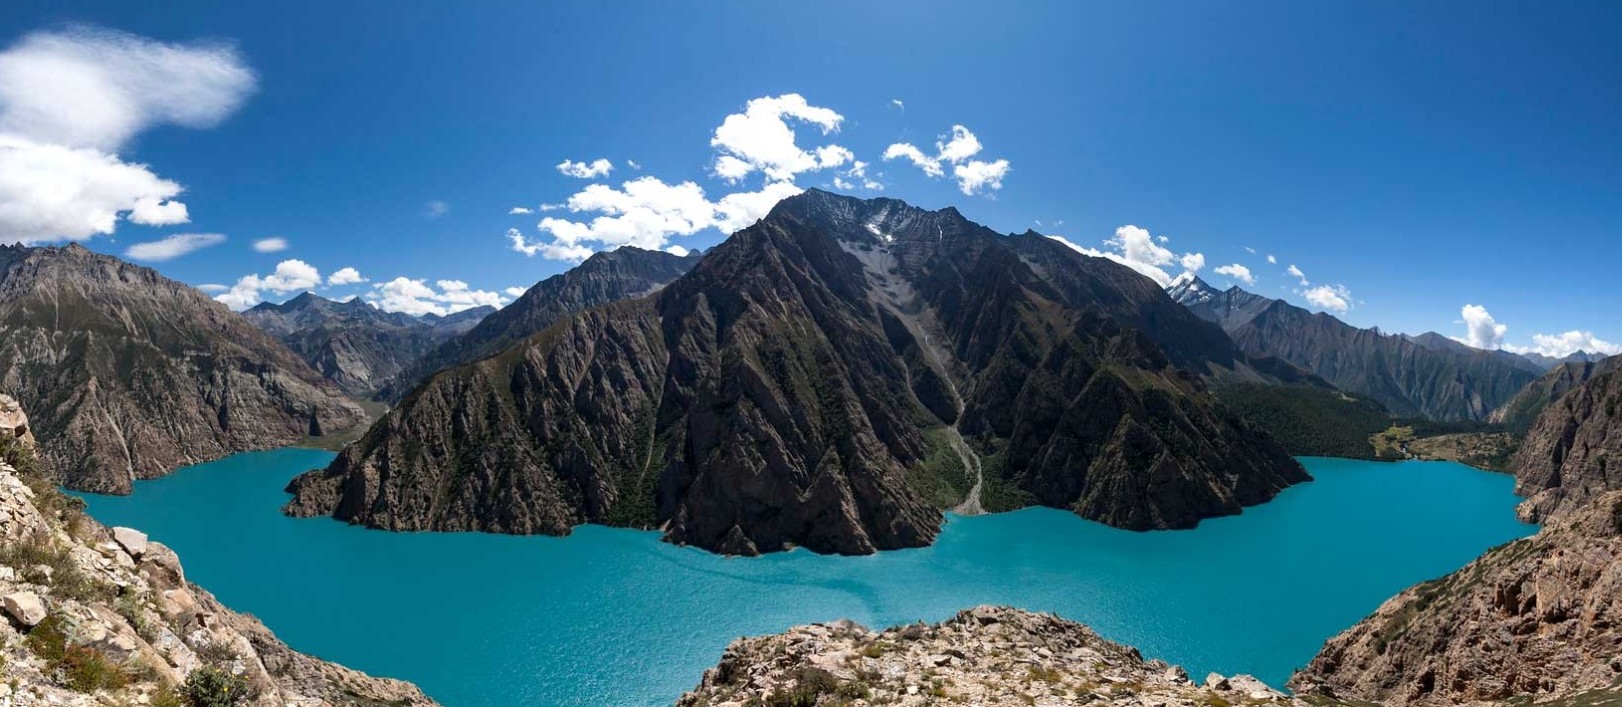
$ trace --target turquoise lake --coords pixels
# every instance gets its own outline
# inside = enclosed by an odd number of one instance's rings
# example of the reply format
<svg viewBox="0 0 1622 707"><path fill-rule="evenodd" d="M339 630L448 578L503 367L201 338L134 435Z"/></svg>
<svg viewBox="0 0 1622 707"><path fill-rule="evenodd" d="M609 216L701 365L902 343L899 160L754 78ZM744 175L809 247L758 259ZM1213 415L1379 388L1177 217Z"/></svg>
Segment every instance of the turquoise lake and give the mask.
<svg viewBox="0 0 1622 707"><path fill-rule="evenodd" d="M1277 687L1324 642L1406 586L1456 570L1486 549L1536 530L1515 520L1512 478L1446 462L1377 463L1316 457L1301 460L1318 480L1291 488L1274 501L1233 517L1208 520L1195 530L1140 533L1117 530L1048 508L951 520L935 546L862 557L831 557L798 551L757 558L726 558L661 543L656 533L586 526L565 538L369 531L326 519L290 519L279 514L285 483L295 474L327 463L330 452L286 449L238 455L137 484L132 497L85 496L91 513L104 523L139 528L179 552L188 576L235 609L256 614L292 647L375 674L412 680L449 707L532 705L667 705L696 682L733 638L845 617L873 626L946 618L962 608L989 602L1055 612L1202 676L1209 671L1253 674Z"/></svg>

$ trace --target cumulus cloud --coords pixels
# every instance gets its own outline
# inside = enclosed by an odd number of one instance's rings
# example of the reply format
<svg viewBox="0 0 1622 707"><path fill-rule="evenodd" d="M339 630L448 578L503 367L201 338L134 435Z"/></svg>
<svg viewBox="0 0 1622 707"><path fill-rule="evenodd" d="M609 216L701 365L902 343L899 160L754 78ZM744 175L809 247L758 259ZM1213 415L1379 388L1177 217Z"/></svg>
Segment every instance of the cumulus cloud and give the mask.
<svg viewBox="0 0 1622 707"><path fill-rule="evenodd" d="M897 99L891 99L891 104L896 108L904 112L905 112L905 104L903 100Z"/></svg>
<svg viewBox="0 0 1622 707"><path fill-rule="evenodd" d="M527 207L513 207L508 211L509 215L525 215L532 214L533 210Z"/></svg>
<svg viewBox="0 0 1622 707"><path fill-rule="evenodd" d="M853 152L842 146L831 144L808 150L800 147L790 120L817 128L824 136L838 131L845 117L831 109L812 105L800 94L786 94L781 96L756 98L748 101L743 112L728 115L714 132L710 144L720 153L713 166L713 174L733 184L755 171L761 171L769 181L788 181L801 173L842 166L854 160Z"/></svg>
<svg viewBox="0 0 1622 707"><path fill-rule="evenodd" d="M207 129L235 111L254 88L254 76L231 47L217 44L167 44L112 31L78 27L66 30L30 34L0 53L0 240L29 242L85 238L113 232L120 218L144 225L172 225L189 221L187 205L175 199L183 190L176 182L158 177L147 165L125 162L116 152L141 131L160 124Z"/></svg>
<svg viewBox="0 0 1622 707"><path fill-rule="evenodd" d="M1267 262L1270 264L1277 264L1277 260L1275 256L1269 253L1266 257Z"/></svg>
<svg viewBox="0 0 1622 707"><path fill-rule="evenodd" d="M581 179L592 179L608 175L613 169L612 163L608 159L600 158L587 163L583 161L577 162L567 159L555 166L557 171L563 175Z"/></svg>
<svg viewBox="0 0 1622 707"><path fill-rule="evenodd" d="M945 167L949 165L962 193L972 195L1001 189L1003 179L1011 169L1007 159L988 161L970 159L982 151L983 146L975 134L963 125L953 125L950 136L937 141L935 155L930 155L911 143L896 143L889 146L883 154L884 161L904 159L921 169L927 176L938 178L945 175Z"/></svg>
<svg viewBox="0 0 1622 707"><path fill-rule="evenodd" d="M1307 301L1325 311L1343 314L1351 308L1352 297L1349 289L1341 285L1321 285L1305 290L1301 294Z"/></svg>
<svg viewBox="0 0 1622 707"><path fill-rule="evenodd" d="M1304 274L1304 272L1295 265L1292 264L1287 267L1286 273L1298 279L1300 286L1304 288L1309 286L1310 282Z"/></svg>
<svg viewBox="0 0 1622 707"><path fill-rule="evenodd" d="M1462 320L1466 327L1466 336L1453 338L1458 341L1474 347L1486 349L1497 349L1501 347L1508 329L1507 325L1498 323L1483 305L1465 304L1461 310Z"/></svg>
<svg viewBox="0 0 1622 707"><path fill-rule="evenodd" d="M125 255L131 259L155 262L167 261L222 242L226 240L225 235L213 233L198 233L194 234L175 234L156 241L145 242L133 244L125 250Z"/></svg>
<svg viewBox="0 0 1622 707"><path fill-rule="evenodd" d="M1235 263L1214 268L1213 272L1229 277L1244 284L1254 286L1255 282L1255 278L1249 268L1241 264Z"/></svg>
<svg viewBox="0 0 1622 707"><path fill-rule="evenodd" d="M288 243L285 238L277 237L270 237L257 240L251 245L256 252L266 253L278 252L284 250L288 247Z"/></svg>
<svg viewBox="0 0 1622 707"><path fill-rule="evenodd" d="M1170 240L1164 237L1156 238L1148 230L1132 225L1118 227L1113 237L1104 241L1107 251L1078 245L1061 236L1048 236L1080 252L1093 257L1105 258L1126 266L1153 280L1162 287L1168 286L1174 278L1163 268L1175 264L1182 266L1185 272L1196 272L1205 266L1205 259L1202 253L1186 253L1180 257L1162 244Z"/></svg>
<svg viewBox="0 0 1622 707"><path fill-rule="evenodd" d="M1561 358L1580 352L1614 355L1622 354L1622 345L1598 339L1592 331L1573 330L1558 334L1534 334L1533 339L1534 345L1530 347L1505 347L1520 353L1538 353L1545 356Z"/></svg>
<svg viewBox="0 0 1622 707"><path fill-rule="evenodd" d="M270 275L262 277L256 273L242 277L224 293L217 295L215 299L236 310L246 309L262 301L264 292L283 294L316 288L322 281L321 275L315 267L301 260L291 259L280 262Z"/></svg>
<svg viewBox="0 0 1622 707"><path fill-rule="evenodd" d="M363 300L385 311L398 312L419 316L426 314L445 315L483 305L501 307L507 300L499 293L473 289L466 282L455 280L437 280L432 286L424 279L414 279L401 276L389 281L376 284Z"/></svg>
<svg viewBox="0 0 1622 707"><path fill-rule="evenodd" d="M503 290L504 294L515 299L523 295L527 290L527 288L516 286L508 287Z"/></svg>
<svg viewBox="0 0 1622 707"><path fill-rule="evenodd" d="M353 267L344 267L332 273L327 279L328 286L341 286L362 283L368 280L361 275L357 269Z"/></svg>

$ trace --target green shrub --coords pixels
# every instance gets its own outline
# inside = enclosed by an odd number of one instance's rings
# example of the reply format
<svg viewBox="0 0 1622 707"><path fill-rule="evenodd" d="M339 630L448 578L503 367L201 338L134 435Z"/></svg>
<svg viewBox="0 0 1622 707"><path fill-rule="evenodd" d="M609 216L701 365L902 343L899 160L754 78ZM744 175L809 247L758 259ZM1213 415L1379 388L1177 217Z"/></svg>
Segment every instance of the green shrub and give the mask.
<svg viewBox="0 0 1622 707"><path fill-rule="evenodd" d="M112 690L120 688L129 682L129 674L107 655L92 647L71 644L59 617L52 615L31 629L25 641L26 646L37 656L46 662L46 673L52 676L60 685L79 692L90 693L100 690Z"/></svg>
<svg viewBox="0 0 1622 707"><path fill-rule="evenodd" d="M196 669L189 675L180 690L180 695L187 707L229 707L240 704L249 698L249 684L245 678L215 667L208 666Z"/></svg>

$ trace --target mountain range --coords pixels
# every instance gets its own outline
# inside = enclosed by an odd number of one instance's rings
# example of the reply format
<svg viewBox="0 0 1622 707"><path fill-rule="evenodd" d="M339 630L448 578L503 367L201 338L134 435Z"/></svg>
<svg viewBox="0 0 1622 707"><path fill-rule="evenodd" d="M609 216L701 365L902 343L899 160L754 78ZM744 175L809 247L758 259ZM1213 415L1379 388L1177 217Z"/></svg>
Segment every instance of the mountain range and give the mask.
<svg viewBox="0 0 1622 707"><path fill-rule="evenodd" d="M365 413L283 344L194 288L165 278L154 271L73 245L61 247L0 246L0 386L31 412L47 467L68 487L106 493L130 493L132 480L158 477L182 465L214 459L233 452L281 446L364 423Z"/></svg>
<svg viewBox="0 0 1622 707"><path fill-rule="evenodd" d="M1474 349L1435 333L1416 336L1393 335L1352 326L1330 315L1318 313L1234 287L1220 291L1189 273L1171 283L1167 294L1205 320L1218 324L1241 350L1256 356L1273 356L1306 369L1347 392L1370 397L1398 416L1450 420L1484 420L1543 372L1539 365L1509 352Z"/></svg>
<svg viewBox="0 0 1622 707"><path fill-rule="evenodd" d="M813 190L781 202L765 219L735 234L658 293L574 313L490 357L431 376L328 467L295 479L289 513L326 515L379 528L562 534L582 521L663 529L669 540L738 555L803 546L821 552L856 553L926 544L938 533L944 507L1003 509L1041 503L1129 529L1184 527L1264 501L1307 475L1268 435L1225 408L1206 389L1207 371L1262 376L1218 328L1198 319L1149 280L1108 260L1087 257L1036 233L1003 237L950 210L925 211L891 199L860 200Z"/></svg>
<svg viewBox="0 0 1622 707"><path fill-rule="evenodd" d="M357 298L344 302L333 301L307 291L283 303L264 302L242 313L244 317L283 342L317 371L352 396L364 398L439 345L468 331L497 309L484 305L442 316L430 313L419 316L384 311Z"/></svg>

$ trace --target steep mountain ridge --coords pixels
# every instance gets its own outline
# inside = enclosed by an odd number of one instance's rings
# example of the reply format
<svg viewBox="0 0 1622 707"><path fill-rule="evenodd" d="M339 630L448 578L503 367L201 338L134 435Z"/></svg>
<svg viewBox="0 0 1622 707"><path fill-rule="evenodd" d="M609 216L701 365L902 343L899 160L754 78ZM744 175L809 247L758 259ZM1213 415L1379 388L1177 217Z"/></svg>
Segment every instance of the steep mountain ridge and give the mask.
<svg viewBox="0 0 1622 707"><path fill-rule="evenodd" d="M538 282L512 303L484 318L466 332L446 340L397 373L378 394L379 399L395 401L435 372L470 363L492 355L546 328L564 316L595 306L652 293L688 271L702 256L697 252L684 256L626 246L613 250L596 253L574 268Z"/></svg>
<svg viewBox="0 0 1622 707"><path fill-rule="evenodd" d="M1548 406L1594 376L1622 366L1622 356L1594 361L1571 361L1558 364L1543 375L1529 384L1489 416L1488 422L1501 424L1518 433L1525 433Z"/></svg>
<svg viewBox="0 0 1622 707"><path fill-rule="evenodd" d="M1255 356L1275 356L1314 373L1343 390L1374 399L1396 415L1444 420L1483 420L1538 375L1536 367L1512 354L1470 348L1436 335L1409 337L1353 327L1325 313L1314 313L1280 300L1259 296L1236 287L1220 292L1195 277L1173 284L1175 293L1197 316L1220 325L1243 351Z"/></svg>
<svg viewBox="0 0 1622 707"><path fill-rule="evenodd" d="M244 317L276 337L324 376L353 396L366 397L441 343L467 332L497 309L486 305L446 315L417 317L398 312L385 312L357 298L344 302L333 301L307 291L281 304L265 302L242 313Z"/></svg>
<svg viewBox="0 0 1622 707"><path fill-rule="evenodd" d="M278 341L197 290L141 267L73 245L59 248L0 247L0 388L16 397L32 414L48 467L69 487L97 492L128 493L133 480L160 476L181 465L214 459L234 452L292 444L310 435L346 429L365 422L365 414Z"/></svg>
<svg viewBox="0 0 1622 707"><path fill-rule="evenodd" d="M1528 498L1519 509L1524 519L1539 521L1581 508L1593 498L1611 491L1622 490L1622 364L1614 358L1597 366L1590 377L1545 406L1528 430L1512 462L1517 478L1517 493Z"/></svg>
<svg viewBox="0 0 1622 707"><path fill-rule="evenodd" d="M939 527L942 509L979 491L998 508L1039 502L1127 528L1182 527L1265 500L1306 473L1269 438L1214 402L1198 375L1177 367L1146 330L1192 318L1147 280L1108 260L1087 258L1043 237L1002 237L948 209L930 212L888 198L864 201L813 190L781 202L766 219L732 236L658 294L580 312L488 359L438 374L416 390L328 468L294 480L289 510L386 528L564 533L581 521L661 527L671 541L744 555L802 545L821 552L859 553L930 543ZM1167 343L1191 362L1205 346L1236 353L1214 327L1200 327Z"/></svg>

